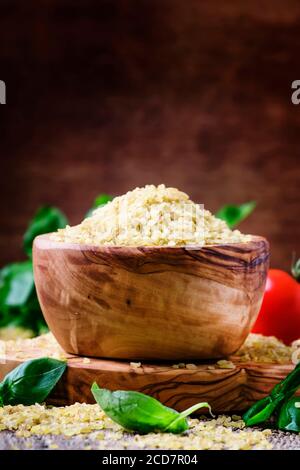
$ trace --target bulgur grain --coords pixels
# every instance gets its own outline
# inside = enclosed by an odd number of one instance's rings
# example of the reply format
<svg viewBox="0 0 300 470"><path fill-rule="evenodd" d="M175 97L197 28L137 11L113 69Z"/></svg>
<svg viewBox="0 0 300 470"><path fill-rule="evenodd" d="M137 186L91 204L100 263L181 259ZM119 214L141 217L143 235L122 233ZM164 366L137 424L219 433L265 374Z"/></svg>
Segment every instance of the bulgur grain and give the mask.
<svg viewBox="0 0 300 470"><path fill-rule="evenodd" d="M142 366L141 362L130 362L130 366L135 369L140 368L141 368L141 364Z"/></svg>
<svg viewBox="0 0 300 470"><path fill-rule="evenodd" d="M52 239L56 241L102 246L108 245L121 246L175 246L200 245L241 242L251 241L251 236L242 234L237 230L232 231L224 221L215 217L201 205L195 203L189 199L188 195L174 188L169 188L162 184L158 186L150 185L130 191L124 195L116 198L94 211L91 217L86 218L81 224L72 227L68 226L52 235Z"/></svg>
<svg viewBox="0 0 300 470"><path fill-rule="evenodd" d="M11 340L15 340L19 338L25 339L34 337L34 333L32 330L25 328L14 326L9 326L1 328L0 329L0 340L4 340L6 341Z"/></svg>
<svg viewBox="0 0 300 470"><path fill-rule="evenodd" d="M0 358L8 355L13 354L15 358L24 360L31 359L35 357L40 357L36 352L40 352L41 356L45 356L57 359L64 360L69 356L59 345L54 337L51 333L47 333L33 338L21 338L5 341L0 339ZM1 354L3 350L4 354Z"/></svg>
<svg viewBox="0 0 300 470"><path fill-rule="evenodd" d="M297 348L294 345L287 346L278 339L272 336L269 337L257 334L250 334L247 338L244 344L236 354L233 357L243 362L248 362L275 363L280 364L291 363L293 351Z"/></svg>
<svg viewBox="0 0 300 470"><path fill-rule="evenodd" d="M32 435L62 435L68 437L83 434L90 434L98 440L100 448L107 448L108 441L116 449L124 449L128 447L137 447L141 449L180 449L201 450L210 449L214 450L225 449L269 449L273 447L267 438L272 434L270 430L261 431L246 429L243 421L237 415L233 420L228 416L220 416L214 419L203 418L197 419L189 419L190 429L181 435L154 433L143 435L127 432L105 415L97 405L77 404L64 407L48 407L38 404L30 406L19 405L0 408L0 429L14 431L19 437L28 437Z"/></svg>
<svg viewBox="0 0 300 470"><path fill-rule="evenodd" d="M197 369L197 365L196 365L192 363L188 363L190 364L186 364L186 369L192 370L196 370Z"/></svg>
<svg viewBox="0 0 300 470"><path fill-rule="evenodd" d="M292 356L292 363L296 365L300 362L300 348L298 347L297 349L293 351Z"/></svg>
<svg viewBox="0 0 300 470"><path fill-rule="evenodd" d="M218 361L217 362L217 366L222 369L234 369L236 367L233 363L232 361L224 360L220 360Z"/></svg>

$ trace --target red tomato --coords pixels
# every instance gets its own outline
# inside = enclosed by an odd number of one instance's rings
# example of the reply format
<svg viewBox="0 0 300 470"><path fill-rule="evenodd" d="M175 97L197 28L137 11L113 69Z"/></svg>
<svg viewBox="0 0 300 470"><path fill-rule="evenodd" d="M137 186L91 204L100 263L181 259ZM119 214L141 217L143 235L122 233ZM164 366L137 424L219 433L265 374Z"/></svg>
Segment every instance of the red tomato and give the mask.
<svg viewBox="0 0 300 470"><path fill-rule="evenodd" d="M255 324L252 330L253 333L259 333L268 336L274 336L282 340L284 343L289 344L294 340L300 338L300 284L290 275L283 271L275 269L270 269L268 275L262 306Z"/></svg>

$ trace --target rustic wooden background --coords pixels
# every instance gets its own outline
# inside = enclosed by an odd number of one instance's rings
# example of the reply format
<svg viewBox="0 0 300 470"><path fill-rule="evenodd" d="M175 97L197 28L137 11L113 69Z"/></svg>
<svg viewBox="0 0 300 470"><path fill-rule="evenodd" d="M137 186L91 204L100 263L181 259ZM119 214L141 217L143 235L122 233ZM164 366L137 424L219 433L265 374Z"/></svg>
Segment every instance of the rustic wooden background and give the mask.
<svg viewBox="0 0 300 470"><path fill-rule="evenodd" d="M291 104L291 81L300 78L300 1L264 0L225 1L199 0L50 0L28 1L0 0L0 78L7 83L7 105L1 106L0 265L22 257L21 238L27 222L39 205L45 203L58 205L67 213L72 223L78 222L98 192L121 194L138 185L161 182L181 188L214 212L224 203L240 203L254 198L258 203L256 213L240 227L245 231L265 235L272 243L272 265L288 268L293 249L299 251L299 157L300 107Z"/></svg>

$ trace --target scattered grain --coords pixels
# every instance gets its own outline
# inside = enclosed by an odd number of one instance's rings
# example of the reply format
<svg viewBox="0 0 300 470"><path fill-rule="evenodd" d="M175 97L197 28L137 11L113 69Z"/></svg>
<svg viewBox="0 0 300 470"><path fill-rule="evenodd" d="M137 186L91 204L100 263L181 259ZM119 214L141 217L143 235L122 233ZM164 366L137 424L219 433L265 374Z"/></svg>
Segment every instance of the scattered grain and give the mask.
<svg viewBox="0 0 300 470"><path fill-rule="evenodd" d="M197 365L196 365L192 363L188 363L190 364L186 364L186 369L195 370L197 369Z"/></svg>
<svg viewBox="0 0 300 470"><path fill-rule="evenodd" d="M50 449L58 449L59 447L57 444L53 443L52 442L49 446Z"/></svg>
<svg viewBox="0 0 300 470"><path fill-rule="evenodd" d="M34 333L32 330L14 326L9 326L1 328L0 329L0 340L8 341L9 340L16 340L20 338L25 339L34 337Z"/></svg>
<svg viewBox="0 0 300 470"><path fill-rule="evenodd" d="M272 446L268 440L271 430L259 431L246 428L244 422L238 417L220 416L214 419L203 418L197 419L189 419L190 429L181 435L154 433L143 435L127 432L103 413L97 405L77 404L65 407L48 407L38 404L30 406L17 405L0 408L0 429L14 431L19 436L27 437L33 435L56 435L71 436L90 433L99 441L99 449L106 449L113 444L114 449L136 448L143 449L185 449L198 450L211 449L215 450L224 449L270 449Z"/></svg>
<svg viewBox="0 0 300 470"><path fill-rule="evenodd" d="M140 368L141 368L142 365L141 362L130 362L130 366L135 369Z"/></svg>
<svg viewBox="0 0 300 470"><path fill-rule="evenodd" d="M220 360L218 361L217 362L217 366L222 369L235 369L236 366L235 365L232 361L226 360Z"/></svg>

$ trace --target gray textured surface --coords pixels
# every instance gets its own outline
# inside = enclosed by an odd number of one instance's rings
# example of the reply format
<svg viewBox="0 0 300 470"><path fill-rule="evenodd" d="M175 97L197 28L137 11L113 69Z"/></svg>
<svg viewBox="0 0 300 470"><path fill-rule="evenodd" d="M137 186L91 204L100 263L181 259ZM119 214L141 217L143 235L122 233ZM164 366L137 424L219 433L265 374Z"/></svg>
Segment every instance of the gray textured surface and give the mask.
<svg viewBox="0 0 300 470"><path fill-rule="evenodd" d="M78 449L87 450L99 448L99 441L95 437L95 433L84 435L76 436L68 438L63 436L55 436L51 435L47 436L33 436L26 438L20 438L10 431L2 431L0 434L0 449L14 450L25 449L60 449L65 450ZM300 450L300 435L293 433L286 433L279 431L274 431L270 439L275 450ZM112 449L117 448L117 442L114 442L109 439L105 442L105 438L101 443L105 443L105 449ZM129 438L128 441L127 449L135 449L137 448L133 440Z"/></svg>
<svg viewBox="0 0 300 470"><path fill-rule="evenodd" d="M300 450L300 434L285 432L278 431L274 431L270 439L274 447L274 449L281 450Z"/></svg>

